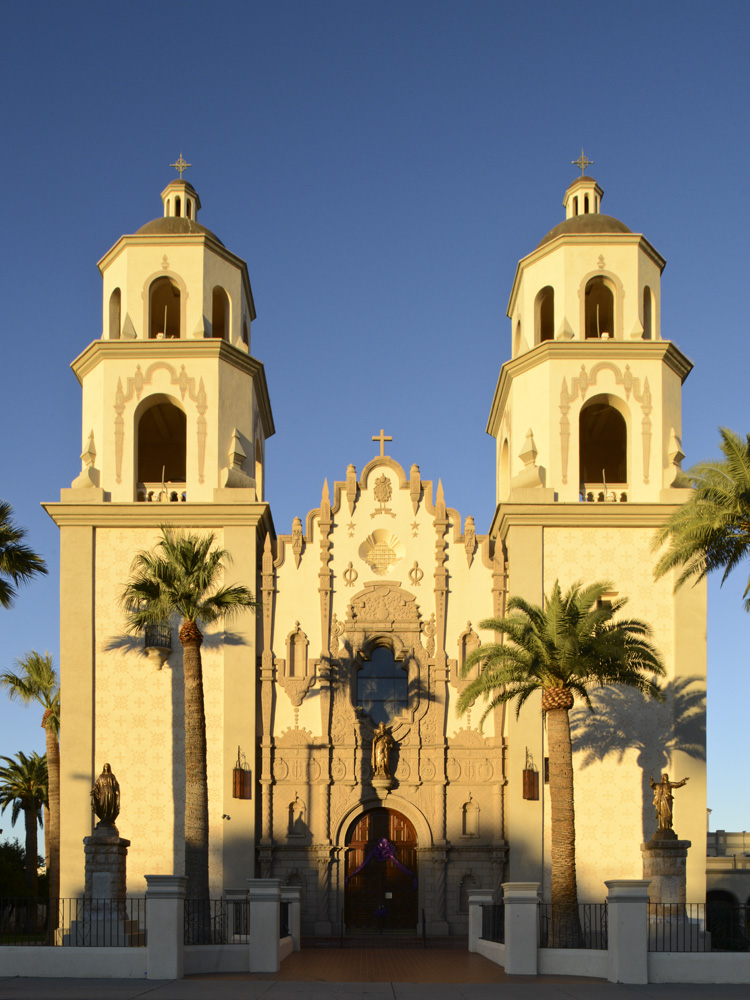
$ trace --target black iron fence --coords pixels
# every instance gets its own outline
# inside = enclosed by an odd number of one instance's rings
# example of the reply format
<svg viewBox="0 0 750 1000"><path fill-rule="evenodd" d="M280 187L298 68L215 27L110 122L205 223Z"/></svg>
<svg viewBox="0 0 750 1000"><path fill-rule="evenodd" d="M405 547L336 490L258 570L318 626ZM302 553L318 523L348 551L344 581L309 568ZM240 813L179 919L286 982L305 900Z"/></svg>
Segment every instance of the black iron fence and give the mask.
<svg viewBox="0 0 750 1000"><path fill-rule="evenodd" d="M677 952L750 952L750 907L721 902L711 902L706 904L674 904L650 903L648 913L648 947L650 951Z"/></svg>
<svg viewBox="0 0 750 1000"><path fill-rule="evenodd" d="M605 951L608 947L608 916L606 903L586 903L571 907L545 903L539 905L539 945L543 948L579 948Z"/></svg>
<svg viewBox="0 0 750 1000"><path fill-rule="evenodd" d="M246 899L233 900L221 899L198 900L186 899L184 906L184 941L185 945L242 944L247 942L249 933L249 905Z"/></svg>
<svg viewBox="0 0 750 1000"><path fill-rule="evenodd" d="M146 945L146 898L130 898L123 899L84 899L76 898L44 899L0 898L0 945L83 947L142 947Z"/></svg>
<svg viewBox="0 0 750 1000"><path fill-rule="evenodd" d="M484 904L482 907L482 924L481 939L500 943L504 943L505 935L505 908L504 904Z"/></svg>

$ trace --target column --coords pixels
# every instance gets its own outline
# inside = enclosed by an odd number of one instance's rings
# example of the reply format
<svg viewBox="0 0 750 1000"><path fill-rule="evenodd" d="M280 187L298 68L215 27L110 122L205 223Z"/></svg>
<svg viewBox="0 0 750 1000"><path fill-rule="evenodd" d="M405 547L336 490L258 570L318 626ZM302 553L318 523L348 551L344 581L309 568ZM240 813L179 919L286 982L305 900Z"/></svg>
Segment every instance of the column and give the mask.
<svg viewBox="0 0 750 1000"><path fill-rule="evenodd" d="M484 905L492 905L494 898L494 890L473 890L468 897L469 910L468 941L468 948L469 952L478 952L477 943L481 937L482 933L482 909Z"/></svg>
<svg viewBox="0 0 750 1000"><path fill-rule="evenodd" d="M538 938L538 882L507 882L503 884L505 909L505 970L507 974L528 975L536 975L538 970L537 958Z"/></svg>
<svg viewBox="0 0 750 1000"><path fill-rule="evenodd" d="M183 975L184 921L184 904L187 881L186 876L170 875L146 875L147 889L147 979L181 979Z"/></svg>
<svg viewBox="0 0 750 1000"><path fill-rule="evenodd" d="M249 921L250 928L249 951L249 972L277 972L280 966L279 951L280 891L280 879L248 879Z"/></svg>
<svg viewBox="0 0 750 1000"><path fill-rule="evenodd" d="M648 880L611 880L604 882L608 890L608 978L610 982L634 984L648 984Z"/></svg>

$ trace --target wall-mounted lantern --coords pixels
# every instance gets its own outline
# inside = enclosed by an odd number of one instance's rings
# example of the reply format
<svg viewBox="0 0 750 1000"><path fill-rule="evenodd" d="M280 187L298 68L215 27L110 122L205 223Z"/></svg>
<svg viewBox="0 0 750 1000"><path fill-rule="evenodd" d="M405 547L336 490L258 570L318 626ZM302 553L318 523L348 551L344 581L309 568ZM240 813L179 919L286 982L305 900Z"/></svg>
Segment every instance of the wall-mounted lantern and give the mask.
<svg viewBox="0 0 750 1000"><path fill-rule="evenodd" d="M251 773L244 754L238 745L238 756L237 761L233 770L233 789L232 794L234 798L241 799L250 799L252 796Z"/></svg>
<svg viewBox="0 0 750 1000"><path fill-rule="evenodd" d="M526 760L525 767L523 771L523 799L528 800L539 800L539 773L534 763L533 758L527 747L526 750Z"/></svg>

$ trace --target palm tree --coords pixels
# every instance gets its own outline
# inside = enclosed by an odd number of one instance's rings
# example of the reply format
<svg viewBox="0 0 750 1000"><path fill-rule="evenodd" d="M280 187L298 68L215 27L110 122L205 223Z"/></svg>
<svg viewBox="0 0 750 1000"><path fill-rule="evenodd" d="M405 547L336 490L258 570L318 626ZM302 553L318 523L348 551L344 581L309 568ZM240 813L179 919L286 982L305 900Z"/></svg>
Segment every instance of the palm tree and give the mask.
<svg viewBox="0 0 750 1000"><path fill-rule="evenodd" d="M0 760L5 761L6 766L0 767L0 812L4 812L10 804L12 808L11 820L14 825L21 811L24 813L25 830L26 887L30 897L37 897L38 855L37 824L42 825L42 809L47 797L47 767L45 758L33 752L29 758L22 752L18 752L15 759L1 756Z"/></svg>
<svg viewBox="0 0 750 1000"><path fill-rule="evenodd" d="M541 607L514 595L508 599L508 617L480 621L480 627L508 637L509 642L484 645L468 655L463 667L464 676L478 664L480 674L469 683L458 700L457 710L462 715L480 695L487 701L481 720L502 703L516 700L516 715L533 692L542 691L542 709L546 719L549 761L549 787L551 822L551 896L553 919L553 935L578 926L577 913L573 771L569 716L576 695L590 708L589 688L615 683L636 689L652 697L663 697L653 675L664 675L664 668L650 640L650 626L636 619L614 620L626 603L625 597L603 602L603 595L614 590L610 582L600 582L585 587L577 582L563 595L558 580Z"/></svg>
<svg viewBox="0 0 750 1000"><path fill-rule="evenodd" d="M203 900L209 899L208 864L208 810L206 738L201 652L203 637L199 625L234 616L244 610L255 610L259 605L248 588L241 585L220 587L217 580L231 557L227 551L214 547L214 534L202 536L179 532L161 525L161 537L153 551L142 551L136 555L131 568L131 576L122 593L121 602L125 610L128 632L135 633L148 626L162 624L175 614L181 618L179 638L182 645L185 694L185 761L186 783L185 818L185 874L188 880L188 898Z"/></svg>
<svg viewBox="0 0 750 1000"><path fill-rule="evenodd" d="M675 590L692 577L700 580L713 570L723 569L722 584L737 565L750 556L750 435L743 441L740 436L725 428L720 428L722 459L701 463L688 471L694 487L694 493L667 521L654 538L653 548L658 551L664 543L669 543L669 548L658 561L654 571L657 579L676 567L681 569ZM745 611L750 611L750 578L744 592Z"/></svg>
<svg viewBox="0 0 750 1000"><path fill-rule="evenodd" d="M13 605L19 584L28 582L35 573L47 574L47 570L43 559L22 542L27 530L14 524L11 519L13 513L11 505L5 501L0 501L0 607L9 608Z"/></svg>
<svg viewBox="0 0 750 1000"><path fill-rule="evenodd" d="M48 779L48 808L45 812L45 831L47 867L49 878L49 897L56 900L59 896L60 862L60 763L59 742L60 712L60 692L58 679L51 656L48 652L43 655L33 650L14 663L19 673L7 671L0 675L0 687L5 687L11 700L17 699L25 703L37 702L44 708L41 725L45 730Z"/></svg>

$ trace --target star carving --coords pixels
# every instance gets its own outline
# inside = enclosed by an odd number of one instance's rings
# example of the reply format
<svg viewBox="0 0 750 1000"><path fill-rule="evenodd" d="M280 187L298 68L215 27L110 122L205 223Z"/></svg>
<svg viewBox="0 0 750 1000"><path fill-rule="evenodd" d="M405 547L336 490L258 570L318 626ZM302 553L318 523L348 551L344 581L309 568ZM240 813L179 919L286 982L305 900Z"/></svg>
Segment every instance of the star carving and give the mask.
<svg viewBox="0 0 750 1000"><path fill-rule="evenodd" d="M352 521L346 526L348 531L349 537L353 537L355 532L356 524Z"/></svg>
<svg viewBox="0 0 750 1000"><path fill-rule="evenodd" d="M413 537L417 537L419 530L419 523L415 520L411 525L412 533Z"/></svg>

